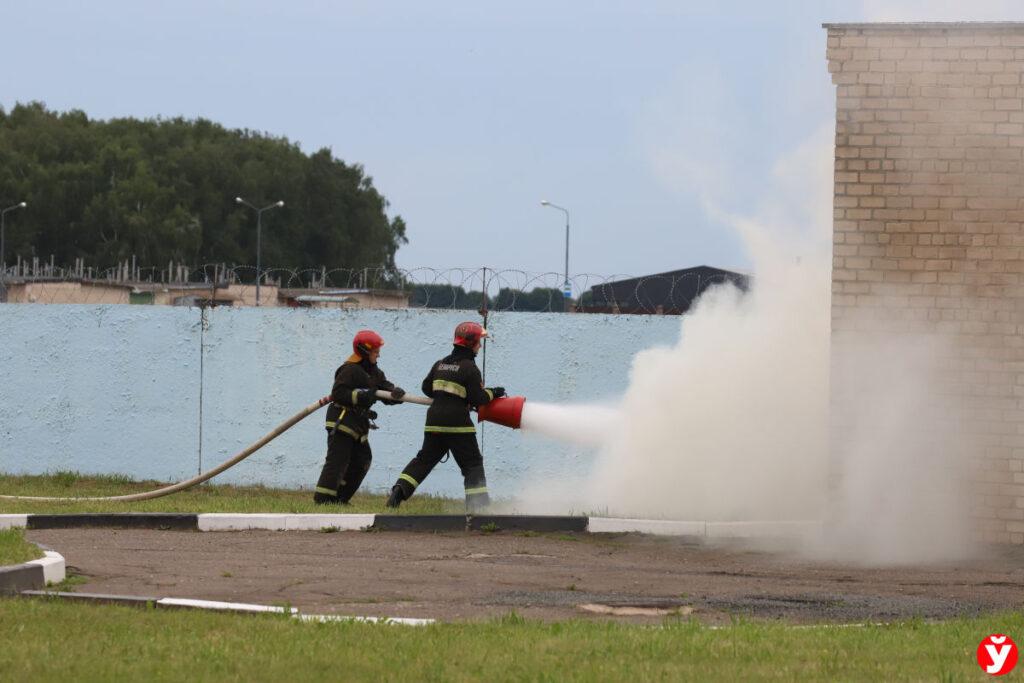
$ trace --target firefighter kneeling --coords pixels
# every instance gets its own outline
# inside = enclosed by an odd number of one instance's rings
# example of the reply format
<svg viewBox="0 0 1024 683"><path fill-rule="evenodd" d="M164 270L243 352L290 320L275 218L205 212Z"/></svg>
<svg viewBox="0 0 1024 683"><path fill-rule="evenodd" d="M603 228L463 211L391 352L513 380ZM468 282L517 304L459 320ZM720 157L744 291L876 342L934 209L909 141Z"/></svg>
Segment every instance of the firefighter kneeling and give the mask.
<svg viewBox="0 0 1024 683"><path fill-rule="evenodd" d="M456 327L453 352L434 364L422 385L423 393L434 399L426 414L425 436L421 450L407 465L392 488L386 505L394 509L411 496L442 458L450 451L461 471L464 478L467 509L471 512L478 511L489 503L489 499L482 457L476 438L476 430L470 416L470 410L505 395L503 387L483 388L481 374L474 359L487 332L480 324L465 321Z"/></svg>
<svg viewBox="0 0 1024 683"><path fill-rule="evenodd" d="M377 365L383 340L377 333L370 330L362 330L356 334L352 342L353 354L336 371L331 395L333 399L327 410L328 452L314 495L314 502L320 504L346 504L358 489L370 467L372 455L368 440L371 421L377 417L371 407L377 400L375 390L390 391L395 398L404 397L405 391L389 382ZM401 401L382 400L386 405L395 405Z"/></svg>

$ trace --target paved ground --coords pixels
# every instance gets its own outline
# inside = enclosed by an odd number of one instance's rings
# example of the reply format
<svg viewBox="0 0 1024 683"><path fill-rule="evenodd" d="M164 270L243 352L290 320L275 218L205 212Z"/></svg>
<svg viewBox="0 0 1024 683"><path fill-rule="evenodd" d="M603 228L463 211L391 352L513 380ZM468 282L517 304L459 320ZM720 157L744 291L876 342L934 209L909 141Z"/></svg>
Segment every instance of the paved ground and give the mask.
<svg viewBox="0 0 1024 683"><path fill-rule="evenodd" d="M942 618L1024 607L1024 548L1007 549L990 558L956 566L874 569L806 562L790 556L688 543L679 539L633 535L516 535L508 533L288 532L206 532L74 529L30 531L27 536L64 554L71 572L87 577L76 591L225 600L266 604L289 603L305 612L469 620L493 617L514 610L523 616L547 619L579 617L638 621L663 619L665 613L691 613L709 623L722 623L737 615L801 622L884 621L907 617Z"/></svg>

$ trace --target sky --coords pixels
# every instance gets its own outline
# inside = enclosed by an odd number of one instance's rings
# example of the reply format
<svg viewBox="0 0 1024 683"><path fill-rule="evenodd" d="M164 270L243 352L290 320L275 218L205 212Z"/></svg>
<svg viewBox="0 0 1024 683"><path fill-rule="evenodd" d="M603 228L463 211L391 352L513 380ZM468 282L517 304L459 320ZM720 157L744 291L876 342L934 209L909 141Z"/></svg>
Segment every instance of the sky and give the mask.
<svg viewBox="0 0 1024 683"><path fill-rule="evenodd" d="M41 101L53 110L81 109L91 117L205 117L231 128L246 128L289 138L308 153L326 147L347 163L360 163L390 203L389 214L405 218L409 242L396 255L400 268L490 268L561 274L565 257L565 214L540 204L542 198L568 209L570 221L570 274L643 275L703 264L729 268L750 268L750 257L738 235L707 206L739 214L755 212L776 189L768 178L794 150L832 125L834 92L826 69L824 22L891 20L1023 20L1024 3L995 0L725 1L601 0L492 2L348 1L179 0L173 3L114 0L29 2L0 0L6 30L0 40L0 105L9 110L16 102Z"/></svg>

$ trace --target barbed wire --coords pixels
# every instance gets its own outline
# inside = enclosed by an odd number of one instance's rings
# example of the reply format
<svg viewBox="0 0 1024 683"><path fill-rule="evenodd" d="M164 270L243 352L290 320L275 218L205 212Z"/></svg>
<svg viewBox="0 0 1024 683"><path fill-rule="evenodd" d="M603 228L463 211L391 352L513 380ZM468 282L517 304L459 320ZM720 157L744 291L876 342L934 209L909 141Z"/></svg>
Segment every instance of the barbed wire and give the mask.
<svg viewBox="0 0 1024 683"><path fill-rule="evenodd" d="M257 295L256 267L245 265L205 264L195 268L171 263L165 268L140 268L127 261L108 269L86 268L80 259L71 268L33 261L21 261L0 271L0 301L16 303L82 304L121 303L208 306L241 306L258 305L323 308L420 308L503 312L507 311L681 314L709 287L730 283L746 290L749 277L739 273L704 267L646 276L582 274L570 275L568 283L563 273L484 268L300 268L263 268Z"/></svg>

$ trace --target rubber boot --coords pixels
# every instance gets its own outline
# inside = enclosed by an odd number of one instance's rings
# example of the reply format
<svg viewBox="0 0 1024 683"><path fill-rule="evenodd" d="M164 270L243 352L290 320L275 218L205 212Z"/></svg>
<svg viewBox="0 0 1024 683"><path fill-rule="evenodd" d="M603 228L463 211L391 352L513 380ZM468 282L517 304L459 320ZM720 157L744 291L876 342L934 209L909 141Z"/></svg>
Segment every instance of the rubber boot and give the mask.
<svg viewBox="0 0 1024 683"><path fill-rule="evenodd" d="M313 500L316 505L335 505L340 504L341 501L336 497L318 492L315 492Z"/></svg>
<svg viewBox="0 0 1024 683"><path fill-rule="evenodd" d="M396 484L392 488L386 504L386 508L393 508L397 509L405 498L405 494L401 486Z"/></svg>
<svg viewBox="0 0 1024 683"><path fill-rule="evenodd" d="M485 511L488 507L490 503L489 495L486 493L466 496L466 508L468 514L479 514Z"/></svg>

